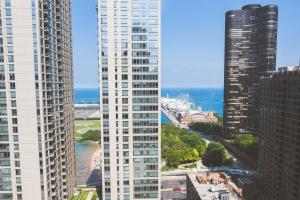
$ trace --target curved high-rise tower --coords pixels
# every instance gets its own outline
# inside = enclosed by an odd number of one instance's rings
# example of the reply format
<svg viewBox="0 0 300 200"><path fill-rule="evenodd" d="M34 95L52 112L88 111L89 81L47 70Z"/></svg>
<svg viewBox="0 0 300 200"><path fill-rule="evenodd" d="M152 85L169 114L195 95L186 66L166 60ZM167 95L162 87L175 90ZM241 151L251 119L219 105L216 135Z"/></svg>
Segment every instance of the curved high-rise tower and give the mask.
<svg viewBox="0 0 300 200"><path fill-rule="evenodd" d="M225 48L224 90L224 136L242 133L252 133L257 134L259 127L259 89L258 84L261 77L276 70L276 55L277 33L277 29L278 7L274 5L268 5L263 7L257 4L245 5L241 10L231 10L226 13Z"/></svg>

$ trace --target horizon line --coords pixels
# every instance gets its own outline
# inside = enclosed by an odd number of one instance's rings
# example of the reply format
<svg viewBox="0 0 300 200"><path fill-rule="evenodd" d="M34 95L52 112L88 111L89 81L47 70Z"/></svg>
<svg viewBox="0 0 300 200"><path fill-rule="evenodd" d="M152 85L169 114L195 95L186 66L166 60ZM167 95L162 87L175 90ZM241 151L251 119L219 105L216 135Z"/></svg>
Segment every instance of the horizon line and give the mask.
<svg viewBox="0 0 300 200"><path fill-rule="evenodd" d="M222 89L225 87L221 86L209 86L205 87L207 86L192 87L188 87L172 86L164 86L166 87L161 87L161 89ZM99 87L73 87L73 89L99 89Z"/></svg>

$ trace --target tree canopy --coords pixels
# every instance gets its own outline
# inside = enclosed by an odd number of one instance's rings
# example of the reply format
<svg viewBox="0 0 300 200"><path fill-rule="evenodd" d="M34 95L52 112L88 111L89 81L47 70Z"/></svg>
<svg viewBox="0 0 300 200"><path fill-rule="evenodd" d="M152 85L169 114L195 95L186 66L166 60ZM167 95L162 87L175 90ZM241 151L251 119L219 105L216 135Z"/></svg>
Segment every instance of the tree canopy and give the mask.
<svg viewBox="0 0 300 200"><path fill-rule="evenodd" d="M227 153L224 147L221 143L217 142L210 142L206 150L206 152L202 160L204 165L209 166L218 166L228 164L232 163L231 162L232 158L229 158Z"/></svg>
<svg viewBox="0 0 300 200"><path fill-rule="evenodd" d="M210 134L221 135L222 135L223 128L222 127L222 121L220 118L219 121L216 123L197 122L190 123L189 126L192 130L193 130Z"/></svg>
<svg viewBox="0 0 300 200"><path fill-rule="evenodd" d="M259 143L258 137L254 136L251 134L242 134L235 136L235 137L233 141L233 145L240 149L251 156L255 158L259 157L258 156L258 141Z"/></svg>
<svg viewBox="0 0 300 200"><path fill-rule="evenodd" d="M161 140L162 146L162 157L166 162L168 167L176 167L183 163L193 162L198 160L204 155L205 151L205 141L201 139L201 137L199 133L189 131L185 129L181 129L176 127L172 125L169 125L162 128Z"/></svg>
<svg viewBox="0 0 300 200"><path fill-rule="evenodd" d="M91 130L87 131L84 135L83 133L82 135L81 141L90 141L88 140L93 141L99 141L100 143L100 137L101 135L100 130Z"/></svg>

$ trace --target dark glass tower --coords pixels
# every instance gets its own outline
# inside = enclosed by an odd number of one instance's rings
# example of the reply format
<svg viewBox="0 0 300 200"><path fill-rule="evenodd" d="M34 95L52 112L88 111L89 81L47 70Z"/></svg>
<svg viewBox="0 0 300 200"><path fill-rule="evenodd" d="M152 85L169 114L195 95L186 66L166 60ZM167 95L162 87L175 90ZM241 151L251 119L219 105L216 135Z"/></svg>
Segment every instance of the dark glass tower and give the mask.
<svg viewBox="0 0 300 200"><path fill-rule="evenodd" d="M254 4L245 6L240 10L234 10L226 12L225 49L224 91L224 132L225 136L234 134L247 133L251 132L257 134L259 127L259 90L258 84L261 77L270 73L276 69L276 55L277 33L277 29L278 7L274 5L268 5L263 7L260 5Z"/></svg>

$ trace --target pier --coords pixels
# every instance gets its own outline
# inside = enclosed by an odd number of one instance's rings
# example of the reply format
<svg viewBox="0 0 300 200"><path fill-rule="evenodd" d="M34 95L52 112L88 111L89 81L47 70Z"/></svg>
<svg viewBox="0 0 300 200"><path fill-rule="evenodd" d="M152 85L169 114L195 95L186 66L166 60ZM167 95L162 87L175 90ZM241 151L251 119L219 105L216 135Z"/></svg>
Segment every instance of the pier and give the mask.
<svg viewBox="0 0 300 200"><path fill-rule="evenodd" d="M161 107L161 112L169 119L171 123L177 127L181 128L185 128L188 129L188 126L180 123L174 115L168 111L162 106Z"/></svg>
<svg viewBox="0 0 300 200"><path fill-rule="evenodd" d="M218 119L214 113L215 112L208 112L204 111L198 106L191 102L188 95L184 96L181 95L179 98L170 98L162 97L161 100L161 110L171 122L173 124L177 127L181 128L185 128L188 129L188 124L195 122L211 123L215 123L219 120Z"/></svg>

